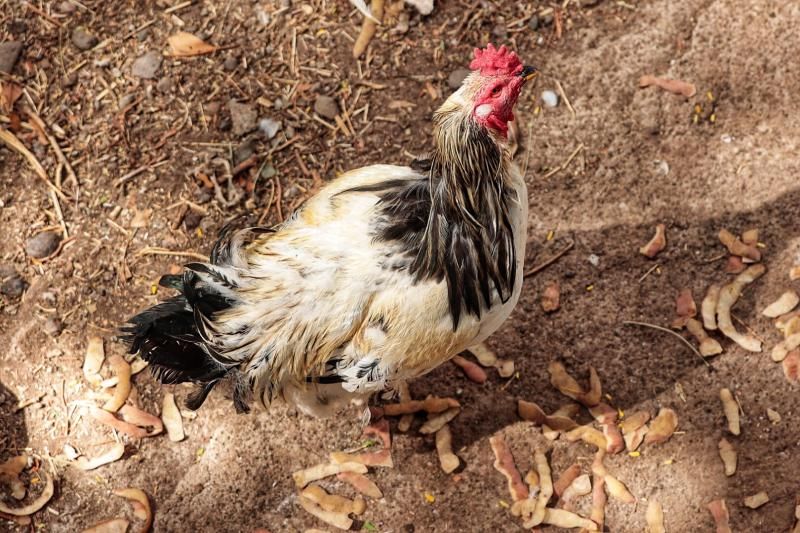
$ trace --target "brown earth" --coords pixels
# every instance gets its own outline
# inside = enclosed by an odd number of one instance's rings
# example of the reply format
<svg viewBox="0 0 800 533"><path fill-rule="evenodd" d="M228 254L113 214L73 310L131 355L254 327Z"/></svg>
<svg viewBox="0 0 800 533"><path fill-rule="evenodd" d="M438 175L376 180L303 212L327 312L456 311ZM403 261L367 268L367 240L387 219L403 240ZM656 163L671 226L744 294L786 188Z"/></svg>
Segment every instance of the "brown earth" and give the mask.
<svg viewBox="0 0 800 533"><path fill-rule="evenodd" d="M451 425L457 452L467 466L455 477L440 472L431 437L393 432L395 468L371 473L386 497L369 505L365 517L380 531L461 531L516 530L518 523L498 502L509 499L504 480L493 468L488 436L505 433L525 473L534 446L548 446L556 474L577 460L587 472L593 451L584 445L545 441L539 430L517 419L514 401L524 397L552 410L565 401L548 383L547 363L557 358L579 377L595 365L614 404L627 412L671 406L679 415L679 432L663 445L644 447L639 458L621 454L607 459L608 468L640 499L636 505L609 501L606 524L609 531L643 531L646 500L655 498L665 507L667 531L713 531L707 501L726 497L734 531L786 531L791 527L800 474L797 384L789 384L767 353L781 337L759 311L789 287L788 267L800 261L799 119L795 99L800 89L800 4L759 0L725 0L565 2L559 37L552 22L532 31L527 20L546 3L439 1L432 16L421 18L410 9L409 31L382 30L359 65L349 55L361 20L344 0L277 2L198 2L168 14L169 2L0 2L0 41L23 40L24 49L11 77L27 89L12 113L2 111L0 127L12 129L54 179L58 165L54 152L38 134L13 120L33 104L75 168L77 183L64 176L61 206L72 241L42 263L25 254L26 239L60 223L46 185L17 153L0 147L0 265L12 265L29 285L23 297L0 296L0 460L27 448L44 457L59 455L66 442L95 456L113 437L71 406L90 392L80 372L88 336L104 336L107 355L124 351L113 339L114 328L132 313L166 296L150 292L159 275L186 258L137 254L147 246L207 253L221 225L239 214L275 224L314 189L316 174L324 181L349 168L373 162L406 163L430 144L430 115L448 92L447 75L468 62L474 44L505 41L545 73L524 96L517 114L524 140L518 158L526 168L531 201L529 266L542 262L571 238L575 249L526 283L519 307L490 343L500 356L515 359L519 377L508 383L494 373L484 386L469 382L450 364L411 384L413 395L457 395L465 409ZM284 408L237 417L224 393L215 392L193 420L186 420L187 440L175 444L162 437L126 441L125 459L87 474L51 460L58 473L57 492L45 510L33 516L34 530L74 531L129 510L110 490L127 485L145 489L155 506L157 531L296 531L321 525L297 506L290 473L360 441L356 410L327 421L291 416ZM668 326L679 289L689 286L699 300L709 283L725 281L717 231L760 228L768 274L747 291L735 313L766 340L764 354L747 353L725 339L725 352L705 365L673 336L621 324L628 319ZM165 58L154 80L132 76L132 61L148 50L166 51L166 37L180 30L193 32L224 48L212 55L189 59ZM283 122L275 140L251 133L253 164L227 186L225 164L233 157L247 158L243 136L232 133L228 100L250 104L258 115ZM740 453L738 473L726 479L716 450L725 425L717 394L720 387L733 388L744 412L742 436L729 438ZM334 96L352 112L353 137L311 118L318 94ZM646 72L695 82L698 95L688 99L636 85ZM668 226L669 248L656 259L661 268L640 279L655 264L636 253L660 221ZM134 378L141 406L154 413L160 410L162 389L145 371ZM546 316L538 305L543 285L557 279L562 287L562 310ZM535 113L542 89L554 89L559 79L571 104ZM102 43L95 49L81 52L70 39L81 24ZM742 497L766 490L772 501L757 511L743 507ZM200 205L203 218L174 206L184 199ZM56 318L65 328L55 337L44 332L46 320ZM219 194L204 187L200 173L220 180ZM766 418L767 407L780 412L783 422L773 426ZM565 170L550 173L582 145ZM256 15L259 9L272 15L265 27ZM694 104L703 105L701 119L693 123ZM17 402L39 400L17 412Z"/></svg>

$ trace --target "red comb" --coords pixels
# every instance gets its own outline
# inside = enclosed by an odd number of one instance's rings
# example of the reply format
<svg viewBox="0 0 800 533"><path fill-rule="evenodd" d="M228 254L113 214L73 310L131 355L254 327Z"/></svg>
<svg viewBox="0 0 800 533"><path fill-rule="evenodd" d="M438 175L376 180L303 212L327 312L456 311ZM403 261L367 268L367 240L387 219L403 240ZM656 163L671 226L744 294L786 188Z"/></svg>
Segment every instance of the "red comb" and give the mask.
<svg viewBox="0 0 800 533"><path fill-rule="evenodd" d="M475 70L480 70L481 74L485 76L514 74L521 70L523 66L519 58L514 52L507 49L504 45L497 49L490 43L485 49L474 48L474 58L470 65L470 69Z"/></svg>

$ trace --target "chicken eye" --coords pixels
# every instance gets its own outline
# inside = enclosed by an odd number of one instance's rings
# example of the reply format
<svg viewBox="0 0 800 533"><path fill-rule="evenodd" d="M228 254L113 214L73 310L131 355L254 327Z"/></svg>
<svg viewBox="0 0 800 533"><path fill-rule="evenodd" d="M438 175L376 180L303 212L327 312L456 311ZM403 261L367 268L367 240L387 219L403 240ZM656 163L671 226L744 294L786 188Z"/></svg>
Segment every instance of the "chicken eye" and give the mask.
<svg viewBox="0 0 800 533"><path fill-rule="evenodd" d="M496 96L499 95L502 89L502 87L501 85L497 85L492 89L491 94L492 96Z"/></svg>

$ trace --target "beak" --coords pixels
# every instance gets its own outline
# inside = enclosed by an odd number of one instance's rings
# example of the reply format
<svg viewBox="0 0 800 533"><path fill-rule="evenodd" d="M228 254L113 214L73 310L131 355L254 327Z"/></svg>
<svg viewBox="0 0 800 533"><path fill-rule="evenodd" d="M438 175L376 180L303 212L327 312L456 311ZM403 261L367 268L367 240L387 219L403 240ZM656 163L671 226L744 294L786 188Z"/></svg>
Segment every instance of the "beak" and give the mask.
<svg viewBox="0 0 800 533"><path fill-rule="evenodd" d="M535 78L539 74L539 70L533 66L524 66L522 70L519 75L526 81L529 81Z"/></svg>

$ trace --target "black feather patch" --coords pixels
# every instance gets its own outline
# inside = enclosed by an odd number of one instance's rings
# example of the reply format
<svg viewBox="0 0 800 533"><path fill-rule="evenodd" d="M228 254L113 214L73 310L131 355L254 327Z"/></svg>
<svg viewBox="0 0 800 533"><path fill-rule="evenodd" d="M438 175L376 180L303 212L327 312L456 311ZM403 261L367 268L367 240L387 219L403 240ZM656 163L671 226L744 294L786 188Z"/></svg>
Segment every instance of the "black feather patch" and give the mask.
<svg viewBox="0 0 800 533"><path fill-rule="evenodd" d="M430 159L414 161L412 168L428 175L416 180L395 180L349 189L354 192L374 192L380 195L380 213L375 225L375 238L385 242L398 242L408 261L391 263L391 268L407 268L417 281L428 279L447 281L450 316L456 330L463 313L479 317L490 306L492 287L504 303L512 296L516 275L516 254L513 231L508 213L515 191L507 184L503 155L498 145L484 129L468 121L448 126L461 129L449 135L461 140L459 153L453 155L438 145Z"/></svg>

